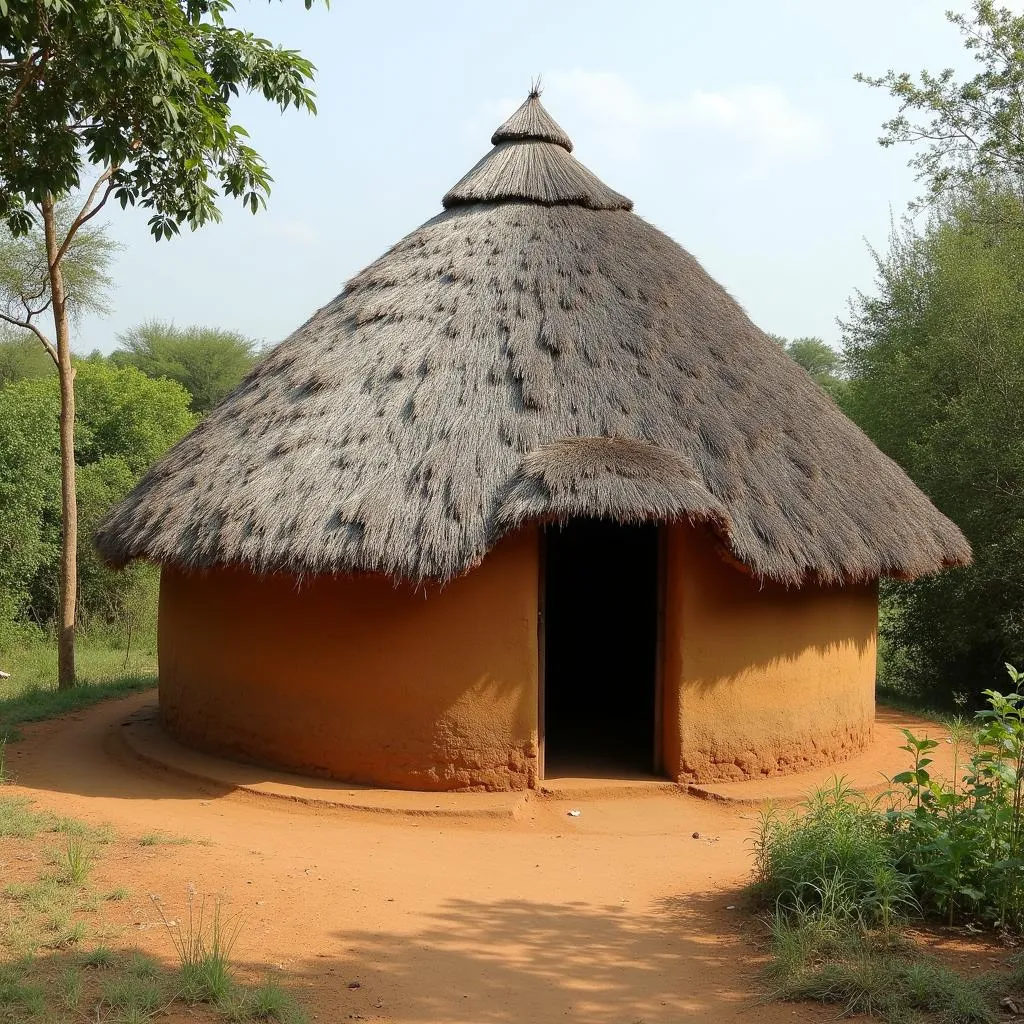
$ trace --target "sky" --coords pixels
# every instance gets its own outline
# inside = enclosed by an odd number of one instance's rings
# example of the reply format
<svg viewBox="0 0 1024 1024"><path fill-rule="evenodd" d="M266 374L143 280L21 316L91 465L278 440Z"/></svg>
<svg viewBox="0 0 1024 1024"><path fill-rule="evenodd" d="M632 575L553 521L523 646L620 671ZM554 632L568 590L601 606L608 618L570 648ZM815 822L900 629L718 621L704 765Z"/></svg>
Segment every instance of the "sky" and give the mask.
<svg viewBox="0 0 1024 1024"><path fill-rule="evenodd" d="M791 337L817 335L836 346L850 296L873 286L874 264L869 246L884 251L892 224L920 189L907 166L910 149L879 147L880 124L896 110L887 93L853 82L853 73L968 67L957 30L942 15L953 0L863 0L842 4L808 0L615 0L448 0L443 4L415 0L335 1L307 12L299 0L238 2L235 23L306 55L317 65L318 116L278 111L258 98L244 98L235 109L275 179L268 210L254 216L225 202L224 221L168 242L151 240L144 211L112 211L107 223L122 248L114 266L110 314L85 318L76 328L77 351L112 350L120 333L150 318L237 330L271 345L281 340L342 289L346 280L440 210L441 196L489 149L492 130L526 97L532 77L543 77L543 104L574 140L574 155L612 187L633 199L635 211L686 247L766 331Z"/></svg>

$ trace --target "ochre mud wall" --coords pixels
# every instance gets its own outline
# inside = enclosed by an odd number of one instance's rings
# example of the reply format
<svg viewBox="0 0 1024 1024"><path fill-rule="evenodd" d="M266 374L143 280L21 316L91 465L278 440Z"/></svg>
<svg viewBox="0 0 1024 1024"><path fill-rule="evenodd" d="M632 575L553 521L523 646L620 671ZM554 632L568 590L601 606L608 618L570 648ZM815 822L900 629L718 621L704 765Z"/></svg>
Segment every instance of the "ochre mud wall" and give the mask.
<svg viewBox="0 0 1024 1024"><path fill-rule="evenodd" d="M208 751L348 781L430 790L467 788L522 789L534 786L537 774L537 626L538 534L530 529L503 540L479 568L441 588L398 586L381 576L317 577L299 582L287 575L256 576L234 567L193 574L166 567L161 577L159 642L161 715L167 729L186 743Z"/></svg>
<svg viewBox="0 0 1024 1024"><path fill-rule="evenodd" d="M826 587L810 585L797 589L759 582L718 555L705 532L685 524L668 527L665 541L666 581L663 656L663 762L666 775L681 782L709 782L797 771L845 759L865 747L873 729L876 656L877 588L872 584Z"/></svg>

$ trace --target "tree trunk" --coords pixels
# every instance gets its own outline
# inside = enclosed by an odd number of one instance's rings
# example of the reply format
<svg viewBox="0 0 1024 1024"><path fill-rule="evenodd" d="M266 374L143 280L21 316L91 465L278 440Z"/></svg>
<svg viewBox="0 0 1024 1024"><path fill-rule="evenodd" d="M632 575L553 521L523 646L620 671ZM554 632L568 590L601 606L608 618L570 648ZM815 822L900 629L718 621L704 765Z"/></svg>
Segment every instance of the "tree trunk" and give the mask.
<svg viewBox="0 0 1024 1024"><path fill-rule="evenodd" d="M60 421L61 476L62 492L62 545L61 549L58 651L58 689L69 689L76 685L75 640L77 589L77 513L76 474L74 449L75 403L74 385L75 371L71 359L68 315L61 263L56 259L61 242L57 239L53 199L48 193L41 205L43 217L56 341L61 400Z"/></svg>

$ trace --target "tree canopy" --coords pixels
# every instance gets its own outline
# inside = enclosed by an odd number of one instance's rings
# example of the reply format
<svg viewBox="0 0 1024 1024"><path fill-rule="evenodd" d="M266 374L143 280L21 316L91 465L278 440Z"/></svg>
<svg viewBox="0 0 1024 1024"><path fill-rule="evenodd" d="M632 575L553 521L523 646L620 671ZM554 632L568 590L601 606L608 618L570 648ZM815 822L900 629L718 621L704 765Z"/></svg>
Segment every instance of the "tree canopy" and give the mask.
<svg viewBox="0 0 1024 1024"><path fill-rule="evenodd" d="M116 574L103 567L91 545L90 532L113 503L125 496L146 468L195 424L186 392L173 381L151 379L132 367L118 368L104 362L80 361L75 368L78 399L75 445L82 527L79 548L82 577L79 603L87 615L108 614L118 595L125 596L138 576ZM46 619L54 613L61 512L61 485L58 423L60 391L56 375L0 385L0 611L11 613L30 604L37 618Z"/></svg>
<svg viewBox="0 0 1024 1024"><path fill-rule="evenodd" d="M880 144L887 147L903 142L923 146L909 161L925 184L928 198L934 200L952 191L971 190L978 179L996 182L1024 197L1024 17L990 0L974 0L971 15L948 12L946 17L960 31L980 70L972 77L961 81L951 67L936 73L923 70L916 81L910 73L891 70L879 77L857 74L858 81L888 90L900 105L899 113L884 124Z"/></svg>
<svg viewBox="0 0 1024 1024"><path fill-rule="evenodd" d="M821 338L809 336L789 339L776 335L771 335L791 358L806 370L813 379L837 401L843 396L845 388L844 373L844 364L842 355L830 346Z"/></svg>
<svg viewBox="0 0 1024 1024"><path fill-rule="evenodd" d="M314 67L300 55L227 24L233 5L227 0L0 0L0 107L3 111L5 144L0 150L0 214L15 233L26 231L33 219L29 207L41 204L47 195L62 197L83 186L89 164L104 169L101 204L110 194L123 206L137 204L152 211L150 226L157 238L176 233L183 222L195 227L218 218L217 192L240 199L255 212L265 201L272 178L258 153L247 144L247 133L231 116L231 102L242 91L255 92L282 108L315 109L310 83Z"/></svg>
<svg viewBox="0 0 1024 1024"><path fill-rule="evenodd" d="M258 342L234 331L202 326L179 327L153 319L119 336L119 348L111 354L111 361L120 366L132 365L152 378L165 378L176 381L191 395L193 412L205 414L237 385L254 364L260 346Z"/></svg>
<svg viewBox="0 0 1024 1024"><path fill-rule="evenodd" d="M13 329L9 332L0 331L0 385L24 379L50 375L56 372L55 365L49 355L32 336L23 332L14 333Z"/></svg>
<svg viewBox="0 0 1024 1024"><path fill-rule="evenodd" d="M844 333L850 380L846 408L878 445L901 464L947 515L960 525L973 545L974 565L891 587L895 604L884 625L884 638L897 658L889 671L904 674L920 689L947 696L952 692L999 685L1006 662L1024 663L1024 361L1024 207L1015 195L978 188L970 198L945 204L920 231L908 225L894 235L888 255L879 257L876 291L858 298Z"/></svg>

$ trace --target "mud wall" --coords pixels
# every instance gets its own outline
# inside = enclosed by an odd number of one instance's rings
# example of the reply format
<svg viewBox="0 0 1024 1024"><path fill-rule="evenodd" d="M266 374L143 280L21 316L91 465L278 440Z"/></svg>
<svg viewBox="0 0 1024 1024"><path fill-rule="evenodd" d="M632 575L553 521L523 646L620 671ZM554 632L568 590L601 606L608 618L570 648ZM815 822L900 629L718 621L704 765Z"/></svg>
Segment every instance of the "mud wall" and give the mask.
<svg viewBox="0 0 1024 1024"><path fill-rule="evenodd" d="M666 528L663 664L663 761L666 775L681 782L709 782L797 771L845 759L862 749L872 736L876 658L877 589L874 583L831 587L809 585L798 589L760 582L722 558L702 530L683 524Z"/></svg>
<svg viewBox="0 0 1024 1024"><path fill-rule="evenodd" d="M538 534L532 528L504 540L477 569L443 587L397 586L381 576L319 577L299 581L287 575L257 576L235 567L192 573L165 567L161 579L159 635L160 705L165 728L190 746L255 762L355 782L429 790L469 788L522 789L534 786L537 774L537 624Z"/></svg>

